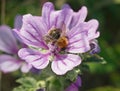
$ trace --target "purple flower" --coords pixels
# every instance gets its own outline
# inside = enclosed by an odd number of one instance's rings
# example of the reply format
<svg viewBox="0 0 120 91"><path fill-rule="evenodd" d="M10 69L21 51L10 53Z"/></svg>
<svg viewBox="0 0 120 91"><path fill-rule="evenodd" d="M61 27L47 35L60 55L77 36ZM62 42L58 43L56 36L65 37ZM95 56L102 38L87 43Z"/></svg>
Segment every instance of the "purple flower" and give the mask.
<svg viewBox="0 0 120 91"><path fill-rule="evenodd" d="M79 87L81 87L81 83L82 84L80 76L79 75L74 83L73 83L64 90L67 91L79 91Z"/></svg>
<svg viewBox="0 0 120 91"><path fill-rule="evenodd" d="M22 27L18 32L15 28L14 30L26 45L30 46L30 48L22 48L18 53L19 56L31 65L38 69L44 69L49 63L51 60L51 67L53 71L54 72L59 75L63 75L64 74L68 71L72 70L73 68L77 66L81 63L81 58L75 53L84 53L90 50L90 42L91 40L96 38L99 36L99 32L96 32L97 26L98 28L98 24L97 20L94 19L87 22L84 21L87 15L87 9L84 5L78 12L74 12L67 4L63 6L61 10L59 10L55 11L54 8L53 4L49 2L48 2L44 4L42 10L42 16L38 17L37 16L33 16L30 14L24 15L23 18L23 23Z"/></svg>
<svg viewBox="0 0 120 91"><path fill-rule="evenodd" d="M18 47L17 41L13 34L12 30L9 26L3 25L1 25L0 28L0 49L3 53L4 51L4 54L1 54L0 57L0 70L4 72L5 73L12 72L18 70L20 68L22 72L26 72L25 73L29 71L31 69L31 65L27 65L29 64L19 58L17 55L18 49L19 51L19 45ZM18 24L20 24L16 21L20 20L19 21L23 18L20 16L16 17L17 19L15 21L15 25L16 29L19 29L20 26ZM23 46L22 42L21 45L22 46ZM16 25L17 24L17 27Z"/></svg>

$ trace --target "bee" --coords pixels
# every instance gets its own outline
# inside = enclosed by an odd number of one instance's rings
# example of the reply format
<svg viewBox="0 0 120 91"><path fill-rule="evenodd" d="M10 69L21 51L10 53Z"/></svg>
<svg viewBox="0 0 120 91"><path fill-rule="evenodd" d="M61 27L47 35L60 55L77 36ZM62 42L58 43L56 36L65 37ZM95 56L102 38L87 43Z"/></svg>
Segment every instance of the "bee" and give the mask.
<svg viewBox="0 0 120 91"><path fill-rule="evenodd" d="M59 29L52 28L54 29L49 30L48 34L44 36L44 39L48 45L48 43L53 43L57 41L60 37L61 33L61 30Z"/></svg>
<svg viewBox="0 0 120 91"><path fill-rule="evenodd" d="M44 36L44 40L45 40L47 44L50 43L54 44L56 46L62 50L63 50L67 47L68 43L68 38L66 37L64 32L61 31L63 30L56 28L57 29L54 28L50 30L49 30L48 34Z"/></svg>

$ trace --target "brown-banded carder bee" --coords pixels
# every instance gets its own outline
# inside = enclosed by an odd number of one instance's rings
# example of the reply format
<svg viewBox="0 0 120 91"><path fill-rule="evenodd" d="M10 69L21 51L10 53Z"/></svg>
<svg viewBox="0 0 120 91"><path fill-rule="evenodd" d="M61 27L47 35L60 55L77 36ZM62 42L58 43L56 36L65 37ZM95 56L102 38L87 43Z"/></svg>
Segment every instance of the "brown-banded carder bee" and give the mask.
<svg viewBox="0 0 120 91"><path fill-rule="evenodd" d="M68 39L62 31L63 30L56 28L52 28L54 29L49 30L47 35L44 36L44 39L47 44L50 43L54 44L56 46L62 50L66 48L68 44Z"/></svg>

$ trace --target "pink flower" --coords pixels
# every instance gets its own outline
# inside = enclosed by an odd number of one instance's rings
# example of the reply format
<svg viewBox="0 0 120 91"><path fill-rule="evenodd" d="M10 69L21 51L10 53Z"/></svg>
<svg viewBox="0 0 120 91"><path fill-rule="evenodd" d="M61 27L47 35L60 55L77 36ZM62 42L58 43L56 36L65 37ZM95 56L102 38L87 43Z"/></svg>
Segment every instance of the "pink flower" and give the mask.
<svg viewBox="0 0 120 91"><path fill-rule="evenodd" d="M1 54L0 55L0 70L4 72L5 73L12 72L18 70L20 68L22 72L26 72L25 73L29 71L31 69L31 65L27 65L29 64L19 58L17 55L17 53L19 49L16 38L14 36L12 30L9 26L3 25L1 25L0 28L0 50L5 53ZM17 16L15 22L15 28L18 29L19 29L20 26L20 22L18 26L18 23L17 26L16 25L22 18L22 16ZM21 45L22 46L23 46L22 42Z"/></svg>
<svg viewBox="0 0 120 91"><path fill-rule="evenodd" d="M98 28L98 24L97 20L94 19L87 22L84 21L87 15L87 9L84 5L78 12L73 12L73 11L67 4L63 6L61 10L59 10L55 11L54 8L53 4L49 2L48 2L44 4L42 10L42 16L38 17L39 16L33 16L30 14L24 15L23 18L23 23L22 27L19 31L15 30L14 30L26 45L30 46L30 48L21 48L18 54L19 56L31 65L38 69L45 69L51 60L51 67L53 71L54 72L59 75L62 75L71 70L75 67L79 65L81 62L81 58L75 53L84 53L90 50L90 40L91 40L98 37L98 32L96 32L97 26Z"/></svg>

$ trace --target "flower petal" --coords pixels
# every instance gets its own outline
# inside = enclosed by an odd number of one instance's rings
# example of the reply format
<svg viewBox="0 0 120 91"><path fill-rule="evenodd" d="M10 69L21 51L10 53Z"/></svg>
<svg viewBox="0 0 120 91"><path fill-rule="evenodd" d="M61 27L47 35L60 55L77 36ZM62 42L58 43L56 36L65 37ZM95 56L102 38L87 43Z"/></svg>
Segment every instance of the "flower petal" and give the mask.
<svg viewBox="0 0 120 91"><path fill-rule="evenodd" d="M61 11L62 10L57 10L59 11L52 11L50 14L50 20L49 18L50 22L50 28L48 30L51 28L56 26L58 16Z"/></svg>
<svg viewBox="0 0 120 91"><path fill-rule="evenodd" d="M81 58L79 56L71 54L66 54L68 55L57 55L52 63L51 67L52 67L53 72L54 72L58 75L62 75L66 73L67 71L71 70L75 67L79 65L81 62Z"/></svg>
<svg viewBox="0 0 120 91"><path fill-rule="evenodd" d="M22 26L22 22L23 24L22 19L22 15L16 15L14 23L14 28L18 29L19 30Z"/></svg>
<svg viewBox="0 0 120 91"><path fill-rule="evenodd" d="M25 60L25 61L33 66L38 69L42 69L46 67L49 63L49 55L50 57L49 53L41 53L37 51L27 48L24 48L20 49L18 53L19 57L20 57Z"/></svg>
<svg viewBox="0 0 120 91"><path fill-rule="evenodd" d="M46 2L43 6L42 10L42 14L43 20L44 21L46 25L48 30L50 29L50 17L51 13L54 9L54 5L50 2Z"/></svg>
<svg viewBox="0 0 120 91"><path fill-rule="evenodd" d="M65 91L79 91L79 89L75 84L71 84L70 86L65 89Z"/></svg>
<svg viewBox="0 0 120 91"><path fill-rule="evenodd" d="M28 65L30 64L24 62L21 67L21 71L24 73L25 73L29 72L32 67L32 65Z"/></svg>
<svg viewBox="0 0 120 91"><path fill-rule="evenodd" d="M87 9L84 5L78 12L74 12L73 15L71 23L70 28L79 26L80 23L84 22L87 16Z"/></svg>
<svg viewBox="0 0 120 91"><path fill-rule="evenodd" d="M0 70L4 72L5 73L11 72L15 71L19 69L21 65L21 62L13 57L8 55L0 55Z"/></svg>
<svg viewBox="0 0 120 91"><path fill-rule="evenodd" d="M83 30L83 25L85 24L82 24L78 27L74 28L68 32L67 37L68 37L69 43L66 49L66 51L73 53L83 53L89 51L90 49L89 41L86 34L88 34L86 33L88 32Z"/></svg>
<svg viewBox="0 0 120 91"><path fill-rule="evenodd" d="M64 7L59 13L59 15L57 17L56 27L58 28L62 28L63 24L65 24L67 28L68 28L71 22L73 10L67 7Z"/></svg>
<svg viewBox="0 0 120 91"><path fill-rule="evenodd" d="M3 26L0 26L0 50L5 52L8 53L16 53L18 50L17 43L15 37L13 36L11 28L5 25L1 25Z"/></svg>
<svg viewBox="0 0 120 91"><path fill-rule="evenodd" d="M100 35L101 34L97 31L96 33L96 31L99 25L99 22L97 20L93 19L87 22L86 30L88 30L88 34L86 35L88 35L88 39L91 40L99 37Z"/></svg>
<svg viewBox="0 0 120 91"><path fill-rule="evenodd" d="M82 85L82 80L80 76L79 75L74 83L77 87L81 87Z"/></svg>
<svg viewBox="0 0 120 91"><path fill-rule="evenodd" d="M46 34L47 33L45 24L43 23L41 17L38 18L37 16L37 18L32 16L33 15L28 14L26 15L24 15L23 18L23 24L21 30L16 32L15 30L15 32L19 35L23 42L29 46L39 47L44 48L48 48L44 42L43 39L44 34Z"/></svg>

